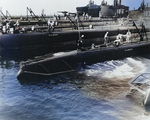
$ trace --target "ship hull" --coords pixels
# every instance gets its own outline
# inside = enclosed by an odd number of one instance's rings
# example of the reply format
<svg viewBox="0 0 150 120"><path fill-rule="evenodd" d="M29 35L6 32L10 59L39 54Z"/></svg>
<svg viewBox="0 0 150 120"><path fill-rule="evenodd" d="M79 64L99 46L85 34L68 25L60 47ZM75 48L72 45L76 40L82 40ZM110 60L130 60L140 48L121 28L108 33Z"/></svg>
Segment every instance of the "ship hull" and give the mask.
<svg viewBox="0 0 150 120"><path fill-rule="evenodd" d="M100 44L102 43L104 39L103 38L105 34L108 30L109 32L109 36L115 36L119 34L126 34L126 33L128 30L128 28L124 28L126 29L103 30L93 30L95 29L89 30L72 31L62 32L53 32L35 33L31 33L13 34L4 34L0 35L0 40L1 50L14 50L37 49L39 48L40 50L43 46L44 48L48 47L48 49L51 49L51 52L56 52L60 50L61 52L64 48L64 50L72 50L76 48L76 42L79 38L79 36L84 35L84 39L89 41L85 41L85 44L87 44L91 45L91 43ZM137 32L135 28L132 28L131 31L132 33L136 33ZM99 39L99 40L96 38L102 38L101 40ZM89 40L90 39L92 40Z"/></svg>
<svg viewBox="0 0 150 120"><path fill-rule="evenodd" d="M150 52L150 42L139 43L126 45L118 47L101 48L97 48L92 50L84 51L74 51L58 56L50 57L43 60L27 64L26 63L24 64L21 63L21 67L19 72L18 73L17 78L20 79L27 78L25 77L32 76L49 76L68 72L77 71L83 68L87 65L90 65L95 63L102 62L108 60L112 60L121 59L126 57L143 55L145 54L149 54Z"/></svg>

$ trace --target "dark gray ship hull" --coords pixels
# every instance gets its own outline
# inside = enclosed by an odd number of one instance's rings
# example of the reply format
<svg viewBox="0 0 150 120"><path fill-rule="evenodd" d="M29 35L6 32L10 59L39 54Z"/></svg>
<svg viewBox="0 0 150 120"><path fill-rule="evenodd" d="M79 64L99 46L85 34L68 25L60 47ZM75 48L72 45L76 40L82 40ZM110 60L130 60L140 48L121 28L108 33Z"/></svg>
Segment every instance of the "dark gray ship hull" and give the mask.
<svg viewBox="0 0 150 120"><path fill-rule="evenodd" d="M13 34L1 34L0 36L0 40L1 50L13 50L36 49L41 49L42 47L46 48L51 49L51 52L56 52L60 50L62 51L64 48L64 50L69 49L67 50L72 50L76 48L76 42L79 38L79 36L84 35L85 43L91 45L91 43L100 44L102 43L102 40L97 40L97 38L103 38L106 32L109 31L109 36L115 36L119 34L126 34L126 33L128 30L128 28L124 28L126 29L103 30L84 30L76 31L78 30L73 31L59 32L54 32L32 33ZM132 33L136 33L138 31L134 28L133 28L130 30ZM92 40L89 40L90 39ZM86 41L87 40L89 41Z"/></svg>
<svg viewBox="0 0 150 120"><path fill-rule="evenodd" d="M42 60L37 61L27 62L21 63L20 71L18 73L17 78L20 79L25 79L29 77L29 78L35 76L49 76L64 73L80 70L83 66L84 69L85 65L90 65L98 62L102 62L108 60L121 59L126 57L143 55L145 54L149 54L150 52L150 42L144 42L142 43L137 43L125 45L117 47L102 47L91 50L85 51L74 51L63 54L59 56L55 56L46 58Z"/></svg>

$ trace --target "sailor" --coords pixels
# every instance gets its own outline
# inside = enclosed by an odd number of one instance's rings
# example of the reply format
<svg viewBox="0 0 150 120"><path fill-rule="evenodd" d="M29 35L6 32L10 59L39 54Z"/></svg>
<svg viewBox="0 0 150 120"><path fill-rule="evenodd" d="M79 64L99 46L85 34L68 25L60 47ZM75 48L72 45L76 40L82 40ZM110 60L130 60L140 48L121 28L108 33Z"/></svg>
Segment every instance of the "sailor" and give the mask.
<svg viewBox="0 0 150 120"><path fill-rule="evenodd" d="M20 32L19 21L17 19L17 21L14 25L14 33L19 33Z"/></svg>
<svg viewBox="0 0 150 120"><path fill-rule="evenodd" d="M116 40L114 42L115 47L119 47L120 43L120 39Z"/></svg>
<svg viewBox="0 0 150 120"><path fill-rule="evenodd" d="M76 14L75 19L76 23L78 20L78 16Z"/></svg>
<svg viewBox="0 0 150 120"><path fill-rule="evenodd" d="M49 26L51 22L49 18L47 23L48 25Z"/></svg>
<svg viewBox="0 0 150 120"><path fill-rule="evenodd" d="M6 24L6 32L9 33L10 26L8 22Z"/></svg>
<svg viewBox="0 0 150 120"><path fill-rule="evenodd" d="M122 36L124 36L122 34L118 34L116 37L116 40L114 42L115 47L118 47L121 43L123 40Z"/></svg>
<svg viewBox="0 0 150 120"><path fill-rule="evenodd" d="M77 50L83 50L83 42L84 36L83 34L77 42Z"/></svg>
<svg viewBox="0 0 150 120"><path fill-rule="evenodd" d="M130 43L128 42L130 42L131 33L129 29L128 28L128 32L126 34L126 42Z"/></svg>
<svg viewBox="0 0 150 120"><path fill-rule="evenodd" d="M106 34L104 36L104 43L107 47L108 39L108 32L106 32Z"/></svg>
<svg viewBox="0 0 150 120"><path fill-rule="evenodd" d="M47 23L48 25L48 31L51 32L49 31L54 31L54 21L52 21L49 19Z"/></svg>
<svg viewBox="0 0 150 120"><path fill-rule="evenodd" d="M86 20L85 17L86 19L86 15L84 11L83 16L83 20Z"/></svg>
<svg viewBox="0 0 150 120"><path fill-rule="evenodd" d="M89 29L92 29L93 27L94 26L90 24L89 27Z"/></svg>
<svg viewBox="0 0 150 120"><path fill-rule="evenodd" d="M95 49L95 44L93 43L92 42L91 49Z"/></svg>
<svg viewBox="0 0 150 120"><path fill-rule="evenodd" d="M58 19L60 20L60 15L58 15Z"/></svg>
<svg viewBox="0 0 150 120"><path fill-rule="evenodd" d="M58 20L57 19L57 15L54 14L54 21Z"/></svg>
<svg viewBox="0 0 150 120"><path fill-rule="evenodd" d="M56 15L54 15L54 19L53 20L54 26L57 26L58 25L57 20L58 19Z"/></svg>
<svg viewBox="0 0 150 120"><path fill-rule="evenodd" d="M120 40L121 43L123 40L123 35L122 34L118 34L116 37L116 40Z"/></svg>
<svg viewBox="0 0 150 120"><path fill-rule="evenodd" d="M34 25L33 27L32 25L31 30L34 31L35 29Z"/></svg>
<svg viewBox="0 0 150 120"><path fill-rule="evenodd" d="M89 16L88 17L88 13L86 13L85 18L85 20L87 20Z"/></svg>
<svg viewBox="0 0 150 120"><path fill-rule="evenodd" d="M2 29L3 33L6 33L6 26L2 26Z"/></svg>
<svg viewBox="0 0 150 120"><path fill-rule="evenodd" d="M18 19L14 25L15 26L19 26L19 21Z"/></svg>
<svg viewBox="0 0 150 120"><path fill-rule="evenodd" d="M20 32L20 28L19 25L16 25L14 31L14 33L19 33Z"/></svg>
<svg viewBox="0 0 150 120"><path fill-rule="evenodd" d="M89 20L92 20L92 16L89 16Z"/></svg>

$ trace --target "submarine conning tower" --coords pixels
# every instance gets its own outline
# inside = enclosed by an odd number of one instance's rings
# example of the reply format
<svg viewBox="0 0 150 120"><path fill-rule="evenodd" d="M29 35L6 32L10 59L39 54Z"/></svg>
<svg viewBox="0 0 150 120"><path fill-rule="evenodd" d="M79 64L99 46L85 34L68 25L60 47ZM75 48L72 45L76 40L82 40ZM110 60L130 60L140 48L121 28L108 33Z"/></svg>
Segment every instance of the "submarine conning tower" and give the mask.
<svg viewBox="0 0 150 120"><path fill-rule="evenodd" d="M129 6L126 6L121 4L122 0L114 0L114 4L112 5L108 5L107 1L106 0L102 0L101 5L98 5L94 4L94 1L90 0L88 5L81 7L76 7L76 9L80 16L81 15L87 15L93 17L108 18L114 18L114 17L118 18L127 17L129 14Z"/></svg>

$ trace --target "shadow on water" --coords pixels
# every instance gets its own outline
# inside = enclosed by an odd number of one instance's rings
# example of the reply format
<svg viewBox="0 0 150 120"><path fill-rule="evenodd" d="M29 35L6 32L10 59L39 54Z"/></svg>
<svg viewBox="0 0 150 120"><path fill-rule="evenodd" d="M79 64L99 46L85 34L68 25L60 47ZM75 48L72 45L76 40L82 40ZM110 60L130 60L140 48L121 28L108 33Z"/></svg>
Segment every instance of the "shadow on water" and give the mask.
<svg viewBox="0 0 150 120"><path fill-rule="evenodd" d="M18 80L21 85L29 84L27 85L33 84L37 84L41 83L48 84L57 85L63 83L67 83L77 85L79 88L82 87L83 83L84 85L84 79L85 81L84 76L85 78L84 74L80 74L77 72L72 72L70 73L57 75L49 76L37 76L35 75L34 77L21 79Z"/></svg>

